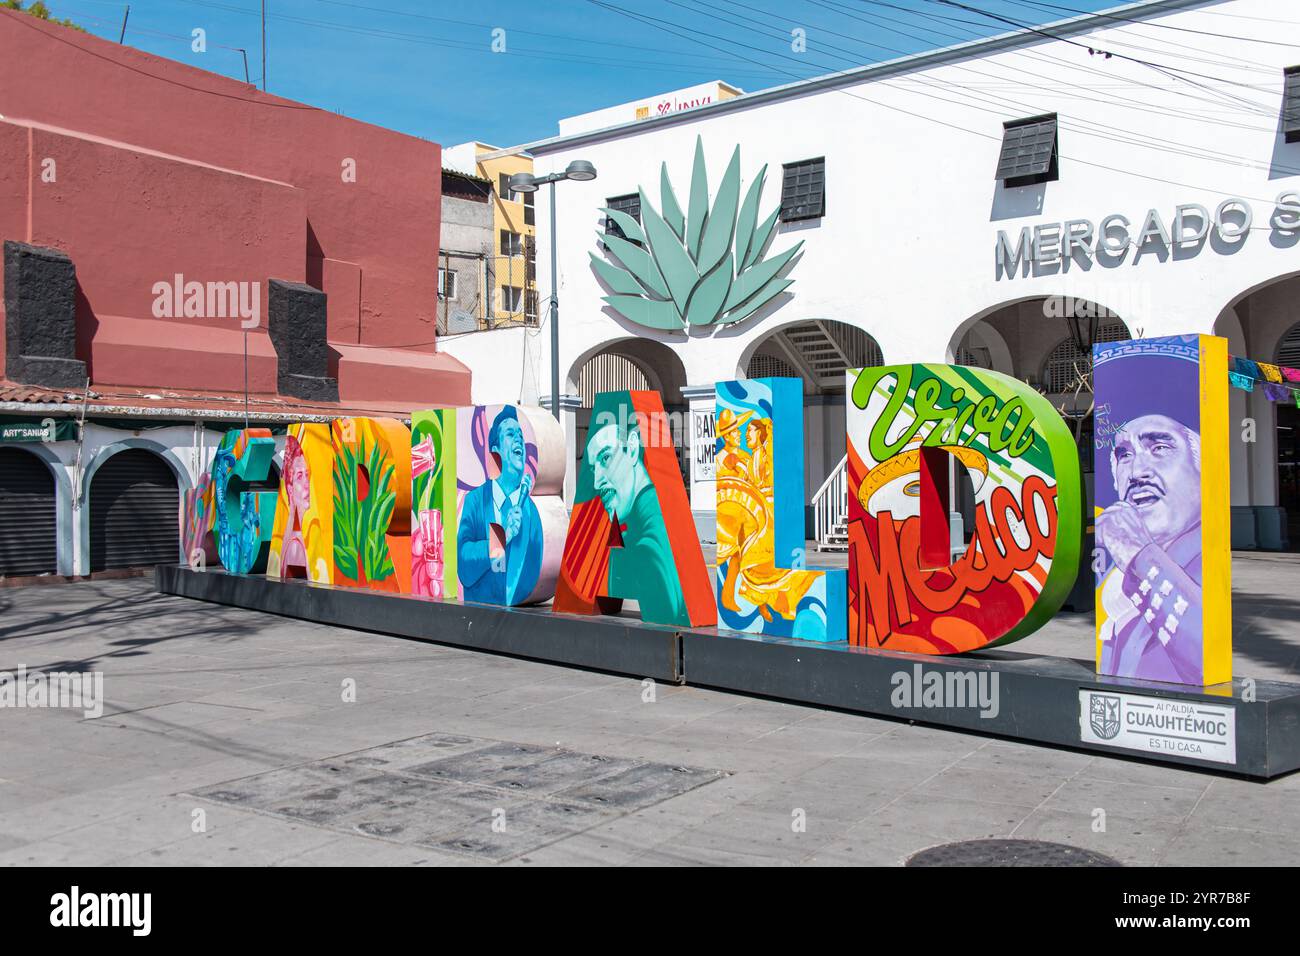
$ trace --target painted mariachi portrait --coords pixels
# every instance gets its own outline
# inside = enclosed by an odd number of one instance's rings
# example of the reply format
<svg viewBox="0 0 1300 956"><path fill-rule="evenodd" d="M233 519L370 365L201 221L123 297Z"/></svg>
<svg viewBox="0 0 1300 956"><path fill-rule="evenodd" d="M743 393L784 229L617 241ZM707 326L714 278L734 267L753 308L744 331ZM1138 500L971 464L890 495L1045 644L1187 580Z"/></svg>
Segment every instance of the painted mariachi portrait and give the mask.
<svg viewBox="0 0 1300 956"><path fill-rule="evenodd" d="M1095 529L1100 561L1097 570L1098 671L1106 675L1191 684L1213 683L1230 677L1230 659L1212 640L1206 648L1206 576L1217 576L1214 557L1228 547L1223 531L1226 494L1214 502L1207 501L1202 488L1226 489L1227 479L1219 455L1212 455L1203 472L1202 444L1206 423L1226 441L1226 415L1206 415L1206 404L1226 405L1226 384L1212 390L1201 387L1207 366L1214 363L1209 337L1181 336L1097 345L1095 357Z"/></svg>

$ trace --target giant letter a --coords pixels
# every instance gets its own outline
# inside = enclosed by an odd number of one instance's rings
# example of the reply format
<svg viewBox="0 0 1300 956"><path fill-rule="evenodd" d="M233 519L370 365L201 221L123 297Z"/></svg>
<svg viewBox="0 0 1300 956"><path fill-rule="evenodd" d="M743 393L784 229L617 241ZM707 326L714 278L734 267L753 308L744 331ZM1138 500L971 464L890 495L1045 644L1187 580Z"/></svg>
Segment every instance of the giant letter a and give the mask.
<svg viewBox="0 0 1300 956"><path fill-rule="evenodd" d="M717 622L711 581L701 551L659 394L648 391L602 392L595 401L553 607L556 611L587 614L615 612L623 599L637 599L644 622L680 626L711 626Z"/></svg>

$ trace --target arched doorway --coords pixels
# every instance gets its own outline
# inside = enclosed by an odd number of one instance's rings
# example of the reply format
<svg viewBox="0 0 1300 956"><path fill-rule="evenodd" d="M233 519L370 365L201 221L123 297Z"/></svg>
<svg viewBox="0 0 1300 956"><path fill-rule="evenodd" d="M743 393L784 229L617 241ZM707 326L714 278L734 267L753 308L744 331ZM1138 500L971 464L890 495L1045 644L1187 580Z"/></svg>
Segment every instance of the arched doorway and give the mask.
<svg viewBox="0 0 1300 956"><path fill-rule="evenodd" d="M801 321L775 328L751 344L742 356L741 369L747 378L800 377L804 384L805 491L809 506L807 534L822 547L840 546L846 542L846 507L839 499L843 497L842 482L836 483L846 457L846 374L848 370L883 365L884 357L878 342L869 332L853 324L827 319Z"/></svg>
<svg viewBox="0 0 1300 956"><path fill-rule="evenodd" d="M1229 388L1229 417L1233 438L1229 451L1231 458L1232 547L1239 549L1300 550L1300 410L1292 403L1274 403L1258 388L1251 392ZM1227 338L1230 355L1300 369L1300 313L1295 304L1300 293L1300 273L1274 278L1234 298L1219 314L1213 332Z"/></svg>
<svg viewBox="0 0 1300 956"><path fill-rule="evenodd" d="M1072 296L1050 295L1003 303L962 323L951 340L949 353L955 363L987 368L1024 381L1042 394L1070 425L1076 443L1083 480L1085 528L1090 525L1094 499L1092 346L1098 343L1129 340L1132 336L1124 318L1103 304ZM973 486L967 475L955 481L954 513L961 516L963 538L969 539L975 512ZM1084 562L1066 607L1077 609L1091 607L1093 583L1090 563ZM1092 553L1092 540L1085 537L1084 553Z"/></svg>
<svg viewBox="0 0 1300 956"><path fill-rule="evenodd" d="M57 501L55 480L48 466L35 455L18 448L0 447L0 576L36 575L54 573L57 567Z"/></svg>
<svg viewBox="0 0 1300 956"><path fill-rule="evenodd" d="M146 449L128 448L113 454L93 473L89 490L90 571L98 571L176 563L179 553L177 520L179 501L177 479L168 463L160 456Z"/></svg>
<svg viewBox="0 0 1300 956"><path fill-rule="evenodd" d="M687 404L680 389L687 384L685 369L680 359L669 346L649 339L627 339L605 345L581 358L574 364L570 377L570 391L580 396L581 404L575 415L575 474L579 472L587 441L592 410L597 395L603 392L630 390L648 390L660 392L668 419L683 479L688 482L689 454L688 437L680 424L687 418Z"/></svg>
<svg viewBox="0 0 1300 956"><path fill-rule="evenodd" d="M1071 425L1079 445L1081 466L1087 475L1092 472L1092 344L1129 340L1132 336L1123 318L1100 303L1069 296L1044 296L1006 303L964 322L954 336L950 349L953 363L998 371L1026 382L1043 394Z"/></svg>

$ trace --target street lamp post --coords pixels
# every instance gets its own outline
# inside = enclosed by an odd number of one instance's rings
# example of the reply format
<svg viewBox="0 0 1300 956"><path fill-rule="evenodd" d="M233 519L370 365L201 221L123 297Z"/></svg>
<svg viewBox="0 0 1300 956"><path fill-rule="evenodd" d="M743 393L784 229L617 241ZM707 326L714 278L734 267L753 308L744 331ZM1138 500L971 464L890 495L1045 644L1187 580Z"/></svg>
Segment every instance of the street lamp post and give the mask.
<svg viewBox="0 0 1300 956"><path fill-rule="evenodd" d="M549 320L551 325L551 409L556 420L560 421L560 388L559 355L557 244L555 196L555 183L564 180L570 180L583 182L594 180L597 175L595 168L591 163L583 160L574 160L568 164L564 172L538 177L528 173L519 173L511 176L509 182L510 192L535 192L542 184L549 185L550 225L551 292L549 298Z"/></svg>

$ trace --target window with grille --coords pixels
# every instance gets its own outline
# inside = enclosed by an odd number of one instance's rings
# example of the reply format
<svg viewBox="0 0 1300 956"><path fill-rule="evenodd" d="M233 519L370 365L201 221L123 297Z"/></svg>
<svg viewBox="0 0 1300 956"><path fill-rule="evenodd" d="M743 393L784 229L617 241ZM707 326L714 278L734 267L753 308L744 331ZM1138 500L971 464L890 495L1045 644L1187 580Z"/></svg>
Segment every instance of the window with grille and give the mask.
<svg viewBox="0 0 1300 956"><path fill-rule="evenodd" d="M1051 114L1004 123L1004 137L995 178L1003 181L1005 186L1012 187L1056 181L1059 177L1057 115Z"/></svg>
<svg viewBox="0 0 1300 956"><path fill-rule="evenodd" d="M800 374L792 364L776 355L760 353L752 357L747 368L747 376L752 379L779 377L801 378Z"/></svg>
<svg viewBox="0 0 1300 956"><path fill-rule="evenodd" d="M439 268L438 273L438 297L441 299L455 299L457 296L457 272L443 268Z"/></svg>
<svg viewBox="0 0 1300 956"><path fill-rule="evenodd" d="M500 230L500 251L503 256L515 257L523 254L523 238L521 234L506 230Z"/></svg>
<svg viewBox="0 0 1300 956"><path fill-rule="evenodd" d="M1278 346L1275 360L1276 364L1290 368L1300 368L1300 322L1291 328L1284 336Z"/></svg>
<svg viewBox="0 0 1300 956"><path fill-rule="evenodd" d="M638 194L630 194L607 199L606 207L613 210L627 214L640 224L641 220L640 198ZM607 216L605 222L605 233L624 239L628 238L612 217Z"/></svg>
<svg viewBox="0 0 1300 956"><path fill-rule="evenodd" d="M592 408L598 394L609 391L640 390L650 390L651 386L645 372L629 358L613 353L603 353L590 358L580 370L578 383L583 407Z"/></svg>
<svg viewBox="0 0 1300 956"><path fill-rule="evenodd" d="M538 321L538 294L536 290L529 289L525 291L525 318L528 324L536 325Z"/></svg>
<svg viewBox="0 0 1300 956"><path fill-rule="evenodd" d="M534 236L524 236L524 243L525 271L525 283L533 283L536 281L536 242Z"/></svg>
<svg viewBox="0 0 1300 956"><path fill-rule="evenodd" d="M825 213L825 161L823 157L784 164L780 216L781 221L794 221L822 217Z"/></svg>
<svg viewBox="0 0 1300 956"><path fill-rule="evenodd" d="M992 370L993 366L990 351L987 347L963 345L958 348L955 360L957 365L983 369Z"/></svg>
<svg viewBox="0 0 1300 956"><path fill-rule="evenodd" d="M1051 395L1073 391L1080 375L1090 377L1092 367L1091 353L1081 352L1071 337L1067 338L1051 352L1044 367L1043 384L1045 391ZM1098 328L1095 341L1099 343L1106 342L1124 341L1131 338L1127 328L1122 322L1106 322Z"/></svg>

